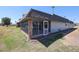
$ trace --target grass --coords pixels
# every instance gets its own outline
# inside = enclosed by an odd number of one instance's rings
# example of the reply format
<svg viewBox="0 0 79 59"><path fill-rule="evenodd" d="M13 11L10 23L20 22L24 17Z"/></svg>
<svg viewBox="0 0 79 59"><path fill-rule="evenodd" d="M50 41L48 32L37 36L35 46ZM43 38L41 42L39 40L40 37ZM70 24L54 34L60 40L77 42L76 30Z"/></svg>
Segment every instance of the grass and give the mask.
<svg viewBox="0 0 79 59"><path fill-rule="evenodd" d="M3 26L0 26L0 51L8 51L12 52L10 51L16 52L14 51L20 52L29 51L27 52L35 51L39 51L37 52L41 51L45 51L43 52L47 51L51 52L49 51L59 51L57 52L64 51L79 51L79 47L75 46L67 46L64 44L62 39L57 40L48 47L49 48L46 47L38 41L34 40L31 40L27 41L27 37L21 32L20 28L13 26L5 27L6 26L1 27ZM51 37L51 39L52 39L52 38Z"/></svg>
<svg viewBox="0 0 79 59"><path fill-rule="evenodd" d="M1 44L5 46L1 49L0 50L1 51L9 51L14 50L20 47L20 49L23 45L24 47L24 45L26 42L25 43L26 39L26 38L23 34L20 29L13 26L14 27L8 26L10 27L2 27L1 25L0 30L0 42L3 43Z"/></svg>

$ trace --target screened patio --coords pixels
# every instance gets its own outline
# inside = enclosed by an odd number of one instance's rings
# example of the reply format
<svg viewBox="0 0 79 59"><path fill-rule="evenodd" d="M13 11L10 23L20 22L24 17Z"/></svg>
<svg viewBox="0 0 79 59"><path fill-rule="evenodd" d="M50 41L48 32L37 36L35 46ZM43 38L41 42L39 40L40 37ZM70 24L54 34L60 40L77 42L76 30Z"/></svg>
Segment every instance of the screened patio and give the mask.
<svg viewBox="0 0 79 59"><path fill-rule="evenodd" d="M32 30L32 34L33 36L38 35L42 35L43 33L43 21L37 22L39 21L33 21L32 23L33 29Z"/></svg>

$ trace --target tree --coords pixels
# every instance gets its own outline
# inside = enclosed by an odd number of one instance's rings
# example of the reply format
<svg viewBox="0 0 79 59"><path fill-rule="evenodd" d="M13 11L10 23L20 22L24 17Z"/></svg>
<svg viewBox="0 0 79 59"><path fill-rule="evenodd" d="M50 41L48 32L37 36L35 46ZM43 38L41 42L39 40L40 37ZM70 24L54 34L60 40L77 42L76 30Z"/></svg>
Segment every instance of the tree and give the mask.
<svg viewBox="0 0 79 59"><path fill-rule="evenodd" d="M2 20L2 25L7 25L7 26L11 24L11 19L7 17L3 17Z"/></svg>

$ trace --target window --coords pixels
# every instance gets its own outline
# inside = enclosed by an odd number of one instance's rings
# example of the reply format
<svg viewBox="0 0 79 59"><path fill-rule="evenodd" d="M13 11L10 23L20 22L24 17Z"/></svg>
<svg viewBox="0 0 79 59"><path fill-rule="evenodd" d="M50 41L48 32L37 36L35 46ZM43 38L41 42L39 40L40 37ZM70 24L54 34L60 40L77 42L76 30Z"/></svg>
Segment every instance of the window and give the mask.
<svg viewBox="0 0 79 59"><path fill-rule="evenodd" d="M33 35L38 35L43 33L43 22L42 21L38 22L34 21L36 22L33 22L33 28L32 30L33 32L32 31Z"/></svg>
<svg viewBox="0 0 79 59"><path fill-rule="evenodd" d="M41 22L43 21L39 22L39 34L42 34L43 32L43 22Z"/></svg>
<svg viewBox="0 0 79 59"><path fill-rule="evenodd" d="M44 23L45 28L47 28L47 22Z"/></svg>
<svg viewBox="0 0 79 59"><path fill-rule="evenodd" d="M67 26L67 23L65 23L65 26Z"/></svg>
<svg viewBox="0 0 79 59"><path fill-rule="evenodd" d="M26 32L28 32L28 22L23 22L21 25L22 29Z"/></svg>
<svg viewBox="0 0 79 59"><path fill-rule="evenodd" d="M37 35L38 33L38 22L33 22L33 35Z"/></svg>

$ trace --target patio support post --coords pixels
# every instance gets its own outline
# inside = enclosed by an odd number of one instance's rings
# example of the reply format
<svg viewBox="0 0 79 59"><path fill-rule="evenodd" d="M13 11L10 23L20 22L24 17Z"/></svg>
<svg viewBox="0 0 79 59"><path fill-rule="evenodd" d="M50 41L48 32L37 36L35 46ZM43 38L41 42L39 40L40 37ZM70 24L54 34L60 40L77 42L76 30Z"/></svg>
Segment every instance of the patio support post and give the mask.
<svg viewBox="0 0 79 59"><path fill-rule="evenodd" d="M28 32L30 39L32 36L32 22L31 18L28 22Z"/></svg>

